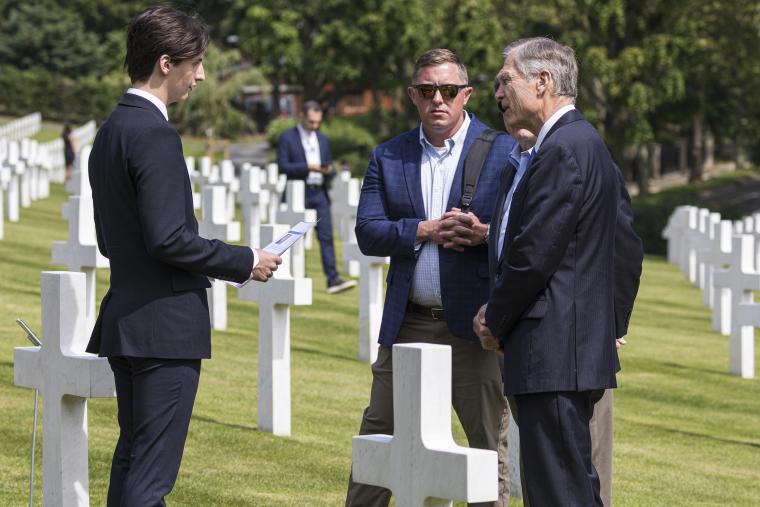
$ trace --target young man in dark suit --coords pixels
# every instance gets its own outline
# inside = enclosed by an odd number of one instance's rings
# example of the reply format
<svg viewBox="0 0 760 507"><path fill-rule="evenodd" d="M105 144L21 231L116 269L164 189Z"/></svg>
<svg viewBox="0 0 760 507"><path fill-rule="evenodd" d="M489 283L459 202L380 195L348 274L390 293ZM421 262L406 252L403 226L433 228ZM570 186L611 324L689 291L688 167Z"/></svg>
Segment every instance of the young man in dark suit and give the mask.
<svg viewBox="0 0 760 507"><path fill-rule="evenodd" d="M625 335L640 272L640 264L615 252L621 207L620 174L600 136L573 106L577 92L577 62L571 49L546 38L520 40L506 47L496 97L510 131L528 130L537 137L533 152L522 158L518 170L510 170L503 183L490 236L491 296L472 322L485 347L492 348L496 341L504 353L504 392L514 397L520 422L520 439L528 502L532 507L562 505L602 505L598 475L592 464L589 425L595 405L606 389L616 387L615 373L619 370L616 339Z"/></svg>
<svg viewBox="0 0 760 507"><path fill-rule="evenodd" d="M431 49L418 58L407 93L419 112L420 125L376 147L371 156L361 192L356 229L357 242L365 255L391 257L377 359L372 366L373 379L369 404L364 412L359 434L394 434L392 347L394 343L425 342L452 346L452 402L471 447L494 450L499 453L499 488L497 501L486 504L490 507L505 507L509 502L506 445L499 447L500 435L505 444L509 414L503 394L498 355L482 349L471 327L471 317L487 299L489 288L487 236L501 176L515 140L505 134L496 137L485 158L469 212L460 211L464 163L474 144L487 127L464 109L472 92L465 66L454 53L446 49ZM392 493L384 488L356 483L350 478L345 506L386 507Z"/></svg>
<svg viewBox="0 0 760 507"><path fill-rule="evenodd" d="M243 282L247 280L267 281L282 259L266 252L201 238L193 211L191 189L179 135L168 122L167 105L186 99L191 90L204 78L202 59L208 43L207 29L201 20L169 7L150 8L137 15L128 26L125 63L132 85L96 135L89 161L98 245L102 254L110 259L111 272L110 287L100 306L100 311L87 351L108 357L115 377L120 435L113 458L107 505L126 507L161 506L176 481L199 379L201 359L210 357L210 327L206 290L210 285L207 277Z"/></svg>
<svg viewBox="0 0 760 507"><path fill-rule="evenodd" d="M291 180L305 180L305 208L316 210L318 219L316 230L320 248L323 270L327 279L327 293L334 294L356 286L356 281L341 279L336 268L329 195L327 191L329 182L335 175L329 143L325 135L318 131L323 117L322 109L316 101L306 101L303 106L299 124L281 134L278 142L277 155L278 169Z"/></svg>

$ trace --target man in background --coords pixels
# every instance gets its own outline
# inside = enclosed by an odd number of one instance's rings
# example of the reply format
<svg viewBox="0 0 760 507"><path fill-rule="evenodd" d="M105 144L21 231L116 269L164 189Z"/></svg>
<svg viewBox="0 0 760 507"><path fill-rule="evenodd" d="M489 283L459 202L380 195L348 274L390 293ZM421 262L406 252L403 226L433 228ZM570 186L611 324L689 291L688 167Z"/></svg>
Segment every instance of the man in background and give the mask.
<svg viewBox="0 0 760 507"><path fill-rule="evenodd" d="M277 163L280 172L287 175L288 180L305 180L305 208L316 210L318 219L316 227L324 273L327 279L327 294L334 294L356 286L356 281L341 279L336 268L336 264L328 187L329 182L335 175L329 141L319 130L324 114L316 101L306 101L303 106L299 123L293 128L287 130L280 135L277 151Z"/></svg>

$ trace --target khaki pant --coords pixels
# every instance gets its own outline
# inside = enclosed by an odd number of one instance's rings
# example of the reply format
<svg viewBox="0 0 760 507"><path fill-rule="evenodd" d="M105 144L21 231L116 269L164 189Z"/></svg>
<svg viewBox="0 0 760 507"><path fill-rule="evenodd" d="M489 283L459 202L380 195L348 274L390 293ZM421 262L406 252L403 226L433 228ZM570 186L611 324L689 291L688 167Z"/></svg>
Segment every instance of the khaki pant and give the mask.
<svg viewBox="0 0 760 507"><path fill-rule="evenodd" d="M592 463L599 475L601 499L605 507L611 507L612 467L613 425L613 389L606 389L602 398L594 405L594 412L589 424L592 448ZM510 396L509 400L513 416L519 427L519 417L513 400ZM526 491L523 474L521 474L524 507L530 507L524 492Z"/></svg>
<svg viewBox="0 0 760 507"><path fill-rule="evenodd" d="M444 321L409 312L406 316L396 343L432 343L452 346L452 402L471 447L495 450L499 455L499 498L497 502L477 505L499 507L506 507L509 502L509 485L506 444L509 410L503 391L498 357L495 353L483 350L478 342L467 341L453 336ZM380 347L377 359L372 366L373 379L369 405L365 410L360 428L360 434L393 434L392 348ZM387 488L355 483L350 475L346 503L346 507L384 507L389 504L391 493Z"/></svg>

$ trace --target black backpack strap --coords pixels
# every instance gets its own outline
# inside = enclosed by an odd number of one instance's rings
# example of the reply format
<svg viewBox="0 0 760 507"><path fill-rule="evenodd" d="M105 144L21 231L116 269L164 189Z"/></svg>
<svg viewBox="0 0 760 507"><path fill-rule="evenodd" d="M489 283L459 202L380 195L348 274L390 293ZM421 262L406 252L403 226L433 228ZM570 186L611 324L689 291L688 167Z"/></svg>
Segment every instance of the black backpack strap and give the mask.
<svg viewBox="0 0 760 507"><path fill-rule="evenodd" d="M460 208L465 214L469 210L477 185L480 174L486 158L494 141L502 132L486 128L474 141L464 162L463 168L464 172L462 180L462 194Z"/></svg>

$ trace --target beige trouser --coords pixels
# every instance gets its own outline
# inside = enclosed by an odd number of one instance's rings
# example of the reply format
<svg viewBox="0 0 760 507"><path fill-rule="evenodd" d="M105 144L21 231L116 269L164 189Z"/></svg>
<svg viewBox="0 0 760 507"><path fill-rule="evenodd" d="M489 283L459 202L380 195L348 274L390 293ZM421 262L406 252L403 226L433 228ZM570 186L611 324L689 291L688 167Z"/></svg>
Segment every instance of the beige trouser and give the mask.
<svg viewBox="0 0 760 507"><path fill-rule="evenodd" d="M479 343L460 339L452 335L444 321L414 313L408 312L397 339L395 343L414 343L418 342L448 345L452 346L452 402L471 447L495 450L499 453L499 498L497 502L471 505L505 507L509 504L509 484L506 445L509 410L503 392L498 357L495 353L483 350ZM369 405L365 410L360 428L360 434L393 434L392 348L380 347L376 361L372 366L373 379ZM384 507L389 504L391 493L389 489L357 483L349 476L346 507Z"/></svg>
<svg viewBox="0 0 760 507"><path fill-rule="evenodd" d="M594 405L594 412L589 424L592 448L592 464L596 469L599 476L601 498L605 507L611 507L612 467L613 425L613 389L606 389L602 398ZM519 427L519 416L515 409L515 404L510 396L510 405L513 411L513 415ZM523 473L521 475L523 493L526 491ZM523 497L524 507L530 507L527 498Z"/></svg>

